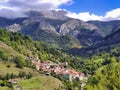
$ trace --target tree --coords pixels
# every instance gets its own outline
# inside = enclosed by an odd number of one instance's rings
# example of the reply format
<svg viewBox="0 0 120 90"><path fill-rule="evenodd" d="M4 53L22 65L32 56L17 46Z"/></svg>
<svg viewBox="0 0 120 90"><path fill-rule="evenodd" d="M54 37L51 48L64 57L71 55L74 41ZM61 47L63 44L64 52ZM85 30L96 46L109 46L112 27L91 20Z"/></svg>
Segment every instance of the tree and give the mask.
<svg viewBox="0 0 120 90"><path fill-rule="evenodd" d="M22 78L26 76L26 73L24 72L19 72L19 77Z"/></svg>
<svg viewBox="0 0 120 90"><path fill-rule="evenodd" d="M16 75L12 73L11 72L10 78L13 79L17 76Z"/></svg>
<svg viewBox="0 0 120 90"><path fill-rule="evenodd" d="M31 61L28 59L25 60L25 65L26 67L30 67L31 65Z"/></svg>
<svg viewBox="0 0 120 90"><path fill-rule="evenodd" d="M32 75L30 72L27 74L26 73L26 78L29 79L33 76Z"/></svg>
<svg viewBox="0 0 120 90"><path fill-rule="evenodd" d="M110 61L112 62L110 63L116 63L116 58L115 57L111 57Z"/></svg>
<svg viewBox="0 0 120 90"><path fill-rule="evenodd" d="M8 72L5 77L6 80L9 80L10 78L10 74Z"/></svg>
<svg viewBox="0 0 120 90"><path fill-rule="evenodd" d="M17 56L14 60L15 64L16 62L16 67L21 68L23 68L24 64L23 58L21 56Z"/></svg>

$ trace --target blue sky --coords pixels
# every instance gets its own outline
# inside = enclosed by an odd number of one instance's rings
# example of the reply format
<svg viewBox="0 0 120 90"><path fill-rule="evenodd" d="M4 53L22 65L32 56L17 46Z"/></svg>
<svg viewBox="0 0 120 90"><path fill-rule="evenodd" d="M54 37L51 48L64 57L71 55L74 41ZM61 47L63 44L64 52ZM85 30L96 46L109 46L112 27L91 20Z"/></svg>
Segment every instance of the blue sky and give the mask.
<svg viewBox="0 0 120 90"><path fill-rule="evenodd" d="M88 12L93 13L97 15L106 15L104 14L108 11L114 10L112 9L120 8L120 0L74 0L74 3L71 5L64 5L60 6L60 8L65 9L67 9L69 11L78 13L83 12Z"/></svg>
<svg viewBox="0 0 120 90"><path fill-rule="evenodd" d="M0 16L9 17L7 18L15 17L13 18L20 17L24 17L26 16L25 13L31 10L36 11L40 11L60 9L65 10L68 12L67 16L85 21L92 20L108 21L113 20L120 20L120 0L0 0Z"/></svg>

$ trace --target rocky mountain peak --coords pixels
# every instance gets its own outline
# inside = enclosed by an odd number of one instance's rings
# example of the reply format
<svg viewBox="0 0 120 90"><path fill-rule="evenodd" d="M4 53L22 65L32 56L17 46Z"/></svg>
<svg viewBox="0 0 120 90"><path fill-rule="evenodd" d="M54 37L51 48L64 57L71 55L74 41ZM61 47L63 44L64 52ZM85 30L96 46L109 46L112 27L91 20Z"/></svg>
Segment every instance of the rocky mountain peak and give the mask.
<svg viewBox="0 0 120 90"><path fill-rule="evenodd" d="M19 18L12 20L8 20L6 24L6 22L2 24L1 23L1 27L3 27L3 24L6 29L14 32L18 32L23 34L31 36L32 38L36 40L43 41L48 44L57 47L66 48L79 47L83 46L84 47L89 46L99 41L102 37L100 33L99 34L99 29L96 25L89 23L76 19L70 18L66 16L67 11L63 11L57 10L59 11L52 10L50 11L42 11L38 12L34 11L31 11L27 13L28 17L26 18ZM4 21L4 20L5 19L1 20Z"/></svg>
<svg viewBox="0 0 120 90"><path fill-rule="evenodd" d="M62 10L57 11L55 10L50 10L48 11L41 11L39 12L35 11L31 11L27 13L28 17L37 17L46 18L53 19L66 20L70 18L66 16L67 12Z"/></svg>

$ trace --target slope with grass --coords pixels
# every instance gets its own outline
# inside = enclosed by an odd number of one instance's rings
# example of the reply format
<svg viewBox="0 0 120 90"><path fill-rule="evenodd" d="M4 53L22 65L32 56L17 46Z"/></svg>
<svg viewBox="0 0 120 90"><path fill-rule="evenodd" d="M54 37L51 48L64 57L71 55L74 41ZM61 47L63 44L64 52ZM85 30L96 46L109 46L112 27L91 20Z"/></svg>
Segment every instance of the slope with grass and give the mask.
<svg viewBox="0 0 120 90"><path fill-rule="evenodd" d="M19 84L22 88L22 90L32 90L30 89L39 90L52 90L60 88L64 87L63 86L63 85L61 81L55 78L54 78L51 76L40 75L39 77L34 77L28 80L21 80L19 83Z"/></svg>
<svg viewBox="0 0 120 90"><path fill-rule="evenodd" d="M39 89L42 88L45 90L53 90L54 88L58 88L63 85L61 81L51 76L48 76L42 75L37 71L35 69L31 64L30 60L28 59L32 56L36 58L38 57L39 59L43 61L46 60L48 61L51 60L55 62L57 62L54 60L60 60L60 58L62 54L56 50L47 46L43 43L34 41L30 38L28 36L24 36L20 34L14 33L12 33L8 31L1 29L0 30L0 80L1 78L0 87L1 88L0 90L11 90L12 88L13 87L7 88L9 87L7 82L8 78L13 78L12 75L14 75L14 78L18 78L18 81L21 71L24 74L28 74L28 73L32 74L32 77L34 78L24 80L25 76L22 80L22 82L20 79L20 86L25 90L26 86L29 87L32 85L29 86L30 83L29 82L33 81L35 82L31 88L35 88L35 89L39 87ZM41 86L46 82L47 84L46 83L45 87ZM28 86L25 84L24 86L23 84L28 82ZM37 79L41 81L39 82L35 81L38 80ZM56 55L57 53L58 55L58 56ZM52 59L53 58L55 59ZM39 86L36 86L37 85Z"/></svg>
<svg viewBox="0 0 120 90"><path fill-rule="evenodd" d="M59 88L59 85L57 85L61 83L63 83L58 80L59 83L57 84L57 82L55 78L53 80L49 80L53 78L54 77L44 76L39 76L41 75L32 68L35 68L31 66L29 60L30 62L29 57L34 56L32 57L38 58L42 61L51 61L56 63L63 62L67 61L69 65L68 67L72 67L80 71L85 73L85 75L91 75L91 76L88 80L87 84L84 89L87 90L105 90L103 89L110 90L119 90L120 88L119 76L120 76L119 72L120 52L120 45L119 40L117 43L102 45L98 48L93 47L83 49L83 50L78 52L75 50L76 53L79 54L83 53L82 54L81 56L74 56L71 54L67 54L59 49L55 48L52 48L48 46L42 42L33 41L30 37L22 35L17 33L13 33L6 30L0 29L0 72L2 72L1 75L6 75L7 73L11 74L12 72L17 75L19 72L23 71L27 73L32 73L33 77L33 78L20 81L19 83L22 88L26 90L26 88L32 88L49 90L55 88ZM68 89L73 90L77 87L78 89L80 86L80 82L71 83L66 81L65 85ZM31 82L34 81L33 85L31 87ZM52 84L57 87L52 87L51 84ZM118 31L117 36L119 36L119 32ZM52 82L55 81L55 85ZM100 45L96 46L98 47ZM65 40L64 43L66 42ZM47 83L49 84L44 84Z"/></svg>

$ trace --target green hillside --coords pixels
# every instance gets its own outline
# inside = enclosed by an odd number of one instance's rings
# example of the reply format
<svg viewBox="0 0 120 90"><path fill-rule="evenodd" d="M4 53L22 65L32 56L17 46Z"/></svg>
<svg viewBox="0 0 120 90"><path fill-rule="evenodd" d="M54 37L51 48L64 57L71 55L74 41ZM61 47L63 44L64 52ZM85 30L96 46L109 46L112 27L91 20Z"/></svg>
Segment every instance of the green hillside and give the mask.
<svg viewBox="0 0 120 90"><path fill-rule="evenodd" d="M21 87L22 85L22 90L30 90L32 89L37 90L52 90L57 89L61 87L63 87L63 85L61 81L52 77L53 76L47 76L41 75L38 77L34 77L28 80L21 80L19 83Z"/></svg>
<svg viewBox="0 0 120 90"><path fill-rule="evenodd" d="M120 79L119 81L120 77L120 63L115 63L113 64L107 65L104 67L99 68L96 72L95 75L94 75L88 80L88 84L86 85L85 90L120 90Z"/></svg>
<svg viewBox="0 0 120 90"><path fill-rule="evenodd" d="M51 76L46 76L36 71L34 66L32 66L30 61L29 59L31 56L37 58L38 58L42 61L51 61L56 63L68 61L68 65L67 67L76 69L76 70L84 73L86 77L90 76L87 81L85 81L86 86L82 89L87 90L119 90L120 88L120 82L119 78L120 74L119 72L120 58L120 47L119 43L118 43L111 45L104 45L97 49L91 49L85 52L82 51L82 55L81 56L71 55L73 54L68 54L57 48L53 48L49 46L48 46L42 42L35 41L30 38L30 37L22 35L18 33L16 33L10 32L6 30L0 29L0 90L10 90L18 86L8 83L8 80L11 79L18 78L19 81L19 77L22 78L18 83L17 85L23 89L24 90L31 90L28 88L34 88L40 90L59 90L63 89L63 87L67 90L78 90L80 89L82 84L80 81L70 82L58 76L54 76L57 78L55 78ZM90 52L94 52L92 54L86 55ZM79 54L80 50L79 52L75 52ZM33 83L32 85L31 87L31 83ZM65 40L64 43L66 42ZM55 79L58 78L60 79Z"/></svg>
<svg viewBox="0 0 120 90"><path fill-rule="evenodd" d="M116 44L109 46L105 46L98 49L94 52L94 55L92 55L92 59L95 58L97 60L101 58L103 60L98 61L96 66L100 65L99 66L99 67L95 69L93 74L88 80L88 82L84 89L85 90L120 90L120 47L119 43L117 44ZM101 62L101 66L100 64Z"/></svg>
<svg viewBox="0 0 120 90"><path fill-rule="evenodd" d="M12 90L11 84L7 83L8 78L19 78L17 77L21 74L19 73L25 73L26 75L30 73L31 74L33 78L32 79L28 79L20 81L20 85L23 89L25 87L22 83L36 80L36 79L40 79L41 80L40 85L38 81L38 85L39 89L38 90L41 88L41 84L47 82L46 86L47 85L48 85L47 88L51 88L50 90L53 90L55 88L59 88L59 84L60 85L62 86L62 82L59 80L51 76L52 77L50 77L43 75L42 75L34 69L35 68L31 66L29 58L31 56L38 57L42 60L50 60L52 59L48 56L50 55L55 58L53 60L53 61L58 59L60 57L55 57L54 53L56 52L54 51L49 51L52 49L50 48L44 44L39 42L34 41L30 38L26 36L22 36L21 34L13 33L10 32L2 29L0 29L0 90ZM36 87L35 85L31 88L35 88ZM50 84L54 86L51 87ZM50 82L47 81L50 80ZM46 90L46 88L44 89ZM30 90L29 88L28 90Z"/></svg>

